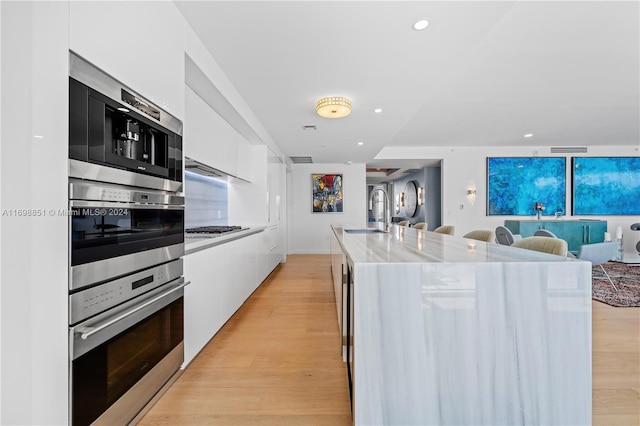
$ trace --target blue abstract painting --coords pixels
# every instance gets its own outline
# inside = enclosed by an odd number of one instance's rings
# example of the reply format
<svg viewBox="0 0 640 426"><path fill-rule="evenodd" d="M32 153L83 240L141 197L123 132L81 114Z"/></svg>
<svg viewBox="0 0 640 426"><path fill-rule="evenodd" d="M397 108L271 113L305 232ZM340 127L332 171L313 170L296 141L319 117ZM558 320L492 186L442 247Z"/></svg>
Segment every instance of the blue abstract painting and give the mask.
<svg viewBox="0 0 640 426"><path fill-rule="evenodd" d="M534 206L540 203L544 209L541 214L553 216L557 211L566 214L566 158L562 157L488 157L487 162L487 215L497 215L532 216L536 214Z"/></svg>
<svg viewBox="0 0 640 426"><path fill-rule="evenodd" d="M640 215L640 157L573 157L573 215Z"/></svg>

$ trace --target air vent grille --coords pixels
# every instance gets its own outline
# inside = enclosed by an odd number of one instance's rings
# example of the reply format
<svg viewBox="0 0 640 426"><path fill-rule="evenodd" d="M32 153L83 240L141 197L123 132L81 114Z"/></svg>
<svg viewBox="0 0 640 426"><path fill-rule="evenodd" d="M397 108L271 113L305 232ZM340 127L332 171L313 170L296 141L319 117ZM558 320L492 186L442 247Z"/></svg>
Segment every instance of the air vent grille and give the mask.
<svg viewBox="0 0 640 426"><path fill-rule="evenodd" d="M312 158L313 157L307 156L291 156L290 158L293 163L296 164L309 163L313 163Z"/></svg>
<svg viewBox="0 0 640 426"><path fill-rule="evenodd" d="M587 147L551 147L550 153L587 153Z"/></svg>
<svg viewBox="0 0 640 426"><path fill-rule="evenodd" d="M402 172L405 174L409 174L414 173L420 170L421 169L417 169L415 168L413 169L407 169Z"/></svg>

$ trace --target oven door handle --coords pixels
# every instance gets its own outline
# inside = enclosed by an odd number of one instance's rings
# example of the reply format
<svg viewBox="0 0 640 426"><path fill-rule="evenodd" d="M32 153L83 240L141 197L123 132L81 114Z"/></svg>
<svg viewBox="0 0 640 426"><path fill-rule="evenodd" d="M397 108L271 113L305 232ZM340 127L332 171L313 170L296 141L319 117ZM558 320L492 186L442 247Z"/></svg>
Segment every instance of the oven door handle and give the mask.
<svg viewBox="0 0 640 426"><path fill-rule="evenodd" d="M191 283L191 281L187 281L143 303L128 311L94 327L85 327L79 330L83 333L79 336L84 340L85 340L94 334L130 316L167 296L183 288L187 285Z"/></svg>
<svg viewBox="0 0 640 426"><path fill-rule="evenodd" d="M70 207L87 208L95 208L93 209L102 208L108 209L110 208L119 211L124 210L129 208L134 209L178 210L184 210L184 205L164 204L152 204L129 202L94 201L80 200L69 200Z"/></svg>

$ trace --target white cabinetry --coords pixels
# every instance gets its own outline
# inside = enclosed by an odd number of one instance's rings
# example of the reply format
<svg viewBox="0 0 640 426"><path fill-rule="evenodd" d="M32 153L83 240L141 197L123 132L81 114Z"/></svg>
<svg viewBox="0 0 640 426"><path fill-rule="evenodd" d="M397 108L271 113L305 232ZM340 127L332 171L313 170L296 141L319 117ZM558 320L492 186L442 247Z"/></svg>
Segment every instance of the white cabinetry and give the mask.
<svg viewBox="0 0 640 426"><path fill-rule="evenodd" d="M186 86L186 115L184 125L184 138L183 147L186 156L231 175L238 176L238 166L240 152L249 151L248 142L195 92L190 87ZM246 174L246 169L241 171Z"/></svg>
<svg viewBox="0 0 640 426"><path fill-rule="evenodd" d="M70 28L69 41L70 49L143 96L179 118L184 118L184 94L183 90L185 78L184 49L184 19L173 2L157 2L71 1L69 5Z"/></svg>
<svg viewBox="0 0 640 426"><path fill-rule="evenodd" d="M268 234L267 261L269 272L275 268L284 258L285 253L284 230L285 225L284 218L285 166L282 158L269 149L267 153L267 190L268 196L267 217L268 227L266 233Z"/></svg>
<svg viewBox="0 0 640 426"><path fill-rule="evenodd" d="M184 320L185 364L187 365L254 291L260 283L257 273L257 248L263 233L259 233L250 236L186 255L184 270L185 277L192 283L185 288L185 316Z"/></svg>
<svg viewBox="0 0 640 426"><path fill-rule="evenodd" d="M237 151L237 172L236 176L249 182L258 182L258 177L255 176L255 161L259 161L260 156L255 154L254 146L252 145L244 139L238 140Z"/></svg>
<svg viewBox="0 0 640 426"><path fill-rule="evenodd" d="M265 279L282 260L280 245L280 237L281 233L278 225L273 225L266 228L260 240L260 252L258 256L258 276L261 281Z"/></svg>

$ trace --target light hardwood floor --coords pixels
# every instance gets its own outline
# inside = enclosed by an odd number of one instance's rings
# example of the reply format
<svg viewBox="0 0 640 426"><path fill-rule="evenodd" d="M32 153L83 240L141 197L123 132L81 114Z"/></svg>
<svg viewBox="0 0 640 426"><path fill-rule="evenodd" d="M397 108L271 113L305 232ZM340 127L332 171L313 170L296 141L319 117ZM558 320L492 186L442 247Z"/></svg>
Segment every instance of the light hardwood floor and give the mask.
<svg viewBox="0 0 640 426"><path fill-rule="evenodd" d="M346 369L339 352L339 334L328 255L293 255L273 272L207 345L172 386L138 424L147 425L320 425L332 426L351 425L351 420Z"/></svg>
<svg viewBox="0 0 640 426"><path fill-rule="evenodd" d="M346 372L337 349L339 340L328 255L290 255L286 264L280 265L256 291L202 351L172 386L140 421L138 425L307 425L346 426L351 424ZM640 425L640 308L616 308L593 301L593 424L605 426Z"/></svg>
<svg viewBox="0 0 640 426"><path fill-rule="evenodd" d="M593 424L600 426L640 426L640 307L628 308L612 307L600 302L593 301L592 342L592 359L593 383L592 387L593 415Z"/></svg>

